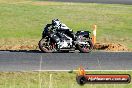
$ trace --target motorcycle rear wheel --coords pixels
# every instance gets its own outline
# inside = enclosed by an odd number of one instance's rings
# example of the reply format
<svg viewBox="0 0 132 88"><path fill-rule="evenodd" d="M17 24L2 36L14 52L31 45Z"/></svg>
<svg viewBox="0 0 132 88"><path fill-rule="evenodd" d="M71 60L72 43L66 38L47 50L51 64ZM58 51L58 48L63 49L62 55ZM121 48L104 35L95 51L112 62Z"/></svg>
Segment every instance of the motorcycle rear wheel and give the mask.
<svg viewBox="0 0 132 88"><path fill-rule="evenodd" d="M91 52L93 48L93 44L91 40L89 38L87 42L87 48L86 46L84 47L83 45L77 44L76 47L81 53L87 53Z"/></svg>

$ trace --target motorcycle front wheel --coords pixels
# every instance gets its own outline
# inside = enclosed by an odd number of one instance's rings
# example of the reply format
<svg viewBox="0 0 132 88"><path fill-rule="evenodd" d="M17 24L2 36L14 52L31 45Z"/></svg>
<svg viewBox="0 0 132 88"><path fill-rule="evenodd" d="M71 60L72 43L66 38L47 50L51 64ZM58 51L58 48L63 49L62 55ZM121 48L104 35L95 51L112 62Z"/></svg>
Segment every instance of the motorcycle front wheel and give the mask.
<svg viewBox="0 0 132 88"><path fill-rule="evenodd" d="M76 47L81 53L87 53L91 52L93 48L93 44L91 40L89 38L86 45L81 44L77 44Z"/></svg>
<svg viewBox="0 0 132 88"><path fill-rule="evenodd" d="M46 39L45 40L44 38L40 40L38 46L39 44L39 48L42 52L46 53L49 53L56 52L56 47L55 43L51 42Z"/></svg>

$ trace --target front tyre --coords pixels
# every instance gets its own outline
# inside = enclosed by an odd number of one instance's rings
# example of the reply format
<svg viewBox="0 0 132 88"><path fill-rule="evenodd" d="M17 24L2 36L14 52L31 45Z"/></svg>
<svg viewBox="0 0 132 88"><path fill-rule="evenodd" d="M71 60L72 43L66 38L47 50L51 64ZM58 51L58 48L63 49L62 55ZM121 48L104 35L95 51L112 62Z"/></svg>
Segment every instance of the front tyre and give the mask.
<svg viewBox="0 0 132 88"><path fill-rule="evenodd" d="M93 44L91 40L89 39L88 38L87 44L83 45L84 44L77 44L76 46L78 50L82 53L87 53L91 52L93 48Z"/></svg>
<svg viewBox="0 0 132 88"><path fill-rule="evenodd" d="M52 43L46 39L45 40L44 38L40 40L38 46L39 44L39 48L42 52L47 53L55 52L56 51L56 47L55 43Z"/></svg>

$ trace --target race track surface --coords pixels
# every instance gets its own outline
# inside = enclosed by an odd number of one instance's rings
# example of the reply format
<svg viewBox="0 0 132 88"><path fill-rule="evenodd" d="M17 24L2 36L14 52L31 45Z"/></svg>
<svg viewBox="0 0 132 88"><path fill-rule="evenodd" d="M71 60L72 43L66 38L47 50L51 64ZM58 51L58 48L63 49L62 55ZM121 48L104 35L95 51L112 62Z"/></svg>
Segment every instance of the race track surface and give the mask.
<svg viewBox="0 0 132 88"><path fill-rule="evenodd" d="M103 3L116 4L132 4L132 0L48 0L51 1L56 1L69 2L82 2L95 3Z"/></svg>
<svg viewBox="0 0 132 88"><path fill-rule="evenodd" d="M47 70L77 70L78 68L78 67L82 66L87 70L132 70L132 52L100 52L82 53L77 53L79 52L73 53L41 53L38 51L0 51L0 71L30 71ZM41 67L40 65L41 62Z"/></svg>

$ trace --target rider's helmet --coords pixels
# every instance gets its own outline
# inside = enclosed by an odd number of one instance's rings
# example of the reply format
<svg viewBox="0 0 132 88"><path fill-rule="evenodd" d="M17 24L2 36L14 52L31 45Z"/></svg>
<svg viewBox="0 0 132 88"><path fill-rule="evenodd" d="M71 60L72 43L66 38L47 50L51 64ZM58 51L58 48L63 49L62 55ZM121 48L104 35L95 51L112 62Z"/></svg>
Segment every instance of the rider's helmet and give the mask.
<svg viewBox="0 0 132 88"><path fill-rule="evenodd" d="M62 23L58 20L60 19L55 19L53 20L52 21L52 25L55 27L59 28L61 24Z"/></svg>

